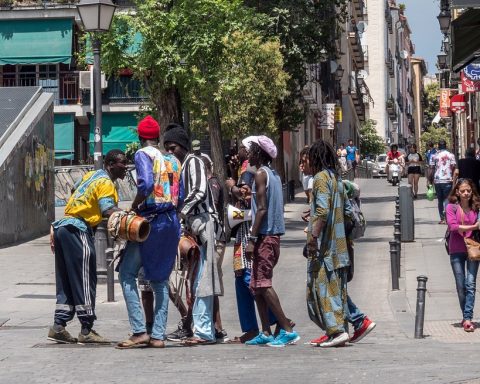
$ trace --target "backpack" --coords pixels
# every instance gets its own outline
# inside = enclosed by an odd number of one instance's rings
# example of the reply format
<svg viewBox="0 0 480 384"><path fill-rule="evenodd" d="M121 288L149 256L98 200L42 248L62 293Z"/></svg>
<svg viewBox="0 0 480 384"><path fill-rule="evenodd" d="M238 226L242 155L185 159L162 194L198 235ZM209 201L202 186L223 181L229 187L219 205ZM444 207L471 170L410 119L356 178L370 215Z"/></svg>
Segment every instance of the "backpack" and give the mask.
<svg viewBox="0 0 480 384"><path fill-rule="evenodd" d="M352 223L346 228L347 236L351 236L351 238L356 239L363 237L366 229L366 221L362 211L360 207L361 206L360 197L360 190L358 185L347 180L344 180L343 183L344 183L347 196L352 208Z"/></svg>

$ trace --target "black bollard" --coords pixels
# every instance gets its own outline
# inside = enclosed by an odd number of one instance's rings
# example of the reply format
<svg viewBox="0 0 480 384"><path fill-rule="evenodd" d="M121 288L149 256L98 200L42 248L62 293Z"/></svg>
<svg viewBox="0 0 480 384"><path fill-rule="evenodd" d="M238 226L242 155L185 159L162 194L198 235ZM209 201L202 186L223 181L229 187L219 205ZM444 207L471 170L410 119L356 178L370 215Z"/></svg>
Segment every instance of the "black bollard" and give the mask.
<svg viewBox="0 0 480 384"><path fill-rule="evenodd" d="M105 251L106 262L107 290L107 302L115 302L114 287L114 258L113 239L107 232L107 247Z"/></svg>
<svg viewBox="0 0 480 384"><path fill-rule="evenodd" d="M399 243L399 251L401 251L401 232L400 230L401 226L399 223L395 223L394 226L394 240L398 241Z"/></svg>
<svg viewBox="0 0 480 384"><path fill-rule="evenodd" d="M422 276L417 276L417 283L418 281L417 290L417 302L416 306L415 329L415 333L414 337L418 339L424 337L423 334L425 307L426 283L428 279L426 276L420 275Z"/></svg>
<svg viewBox="0 0 480 384"><path fill-rule="evenodd" d="M391 241L389 242L390 248L390 254L392 282L392 290L399 290L399 277L398 262L397 257L398 259L398 253L395 245L395 241Z"/></svg>
<svg viewBox="0 0 480 384"><path fill-rule="evenodd" d="M398 276L401 277L401 242L397 241L399 240L394 240L395 246L395 248L397 252L397 264Z"/></svg>

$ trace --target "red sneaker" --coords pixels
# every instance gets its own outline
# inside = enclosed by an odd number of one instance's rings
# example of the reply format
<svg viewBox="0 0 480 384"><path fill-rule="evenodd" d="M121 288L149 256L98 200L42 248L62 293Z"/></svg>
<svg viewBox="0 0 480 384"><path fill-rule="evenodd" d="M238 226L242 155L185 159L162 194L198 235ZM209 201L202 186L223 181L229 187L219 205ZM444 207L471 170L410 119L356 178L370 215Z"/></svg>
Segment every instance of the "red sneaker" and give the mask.
<svg viewBox="0 0 480 384"><path fill-rule="evenodd" d="M330 338L326 335L324 335L310 341L310 345L316 346L320 346L320 344L328 340Z"/></svg>
<svg viewBox="0 0 480 384"><path fill-rule="evenodd" d="M376 323L372 322L368 317L365 317L361 325L354 333L350 340L351 344L359 341L367 335L375 328L376 324Z"/></svg>

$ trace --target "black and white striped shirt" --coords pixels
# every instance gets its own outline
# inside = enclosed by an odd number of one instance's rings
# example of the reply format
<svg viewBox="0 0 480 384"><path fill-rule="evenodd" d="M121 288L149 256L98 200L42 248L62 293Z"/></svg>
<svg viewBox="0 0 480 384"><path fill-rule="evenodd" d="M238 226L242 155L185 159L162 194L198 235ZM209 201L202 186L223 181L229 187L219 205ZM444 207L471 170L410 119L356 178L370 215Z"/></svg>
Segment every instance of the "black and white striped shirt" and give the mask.
<svg viewBox="0 0 480 384"><path fill-rule="evenodd" d="M203 161L197 156L193 154L189 154L186 158L182 166L182 170L181 174L185 193L185 197L181 213L186 216L193 215L197 215L203 213L214 213L214 207L211 207L211 200L206 171Z"/></svg>

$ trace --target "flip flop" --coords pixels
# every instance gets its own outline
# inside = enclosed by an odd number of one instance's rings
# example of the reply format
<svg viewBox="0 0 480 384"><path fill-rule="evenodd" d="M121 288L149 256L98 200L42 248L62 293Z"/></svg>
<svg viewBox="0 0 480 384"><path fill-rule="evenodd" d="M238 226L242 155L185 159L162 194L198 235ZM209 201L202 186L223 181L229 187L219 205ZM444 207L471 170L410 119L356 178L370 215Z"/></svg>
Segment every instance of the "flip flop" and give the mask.
<svg viewBox="0 0 480 384"><path fill-rule="evenodd" d="M191 338L182 342L183 345L187 346L206 345L216 344L216 341L214 340L207 340L199 338Z"/></svg>
<svg viewBox="0 0 480 384"><path fill-rule="evenodd" d="M118 343L115 347L117 349L125 349L138 348L147 347L149 344L150 339L136 342L130 339L127 339L123 341Z"/></svg>

